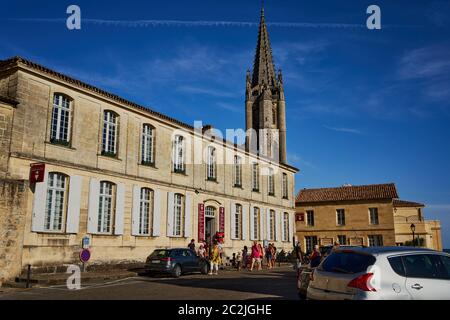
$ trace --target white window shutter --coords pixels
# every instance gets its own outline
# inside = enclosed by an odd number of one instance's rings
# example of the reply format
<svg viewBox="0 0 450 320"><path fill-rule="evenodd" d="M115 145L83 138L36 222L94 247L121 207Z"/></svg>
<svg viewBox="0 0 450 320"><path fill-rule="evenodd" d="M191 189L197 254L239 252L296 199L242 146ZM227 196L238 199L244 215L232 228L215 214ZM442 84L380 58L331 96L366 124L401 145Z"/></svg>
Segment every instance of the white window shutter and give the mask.
<svg viewBox="0 0 450 320"><path fill-rule="evenodd" d="M231 202L230 219L230 237L233 241L234 240L236 239L235 235L236 231L235 227L236 227L235 223L236 207L234 202Z"/></svg>
<svg viewBox="0 0 450 320"><path fill-rule="evenodd" d="M80 206L81 202L82 180L83 180L81 176L71 176L69 183L69 190L68 205L67 214L66 233L77 234L79 231Z"/></svg>
<svg viewBox="0 0 450 320"><path fill-rule="evenodd" d="M285 241L286 237L285 231L286 225L285 227L284 213L282 213L281 216L281 241Z"/></svg>
<svg viewBox="0 0 450 320"><path fill-rule="evenodd" d="M187 237L191 237L192 231L192 222L191 224L192 219L191 214L192 216L192 195L188 194L186 195L185 208L185 215L184 236Z"/></svg>
<svg viewBox="0 0 450 320"><path fill-rule="evenodd" d="M43 232L44 230L45 218L45 214L47 198L47 191L48 175L47 170L44 175L44 181L39 183L35 183L35 190L33 203L32 224L32 232Z"/></svg>
<svg viewBox="0 0 450 320"><path fill-rule="evenodd" d="M167 211L167 236L169 236L169 237L173 236L173 228L174 206L174 194L173 192L169 192L168 194Z"/></svg>
<svg viewBox="0 0 450 320"><path fill-rule="evenodd" d="M294 219L293 216L295 214L291 213L289 215L289 236L288 241L292 241L293 234L295 226L294 222L293 224Z"/></svg>
<svg viewBox="0 0 450 320"><path fill-rule="evenodd" d="M280 241L280 235L281 217L281 212L279 211L277 211L275 215L276 226L275 235L275 239L276 241Z"/></svg>
<svg viewBox="0 0 450 320"><path fill-rule="evenodd" d="M117 235L123 235L124 233L124 224L125 202L125 185L121 183L119 183L118 185L117 183L116 203L115 224L115 230L114 234Z"/></svg>
<svg viewBox="0 0 450 320"><path fill-rule="evenodd" d="M154 192L154 203L153 214L153 218L152 231L153 229L152 235L156 237L161 235L160 228L161 207L161 193L160 189L156 189Z"/></svg>
<svg viewBox="0 0 450 320"><path fill-rule="evenodd" d="M254 237L254 231L255 233L254 226L254 207L252 206L250 206L250 219L249 224L250 222L250 240L257 240Z"/></svg>
<svg viewBox="0 0 450 320"><path fill-rule="evenodd" d="M242 218L242 240L247 240L248 236L249 213L248 215L249 206L248 205L244 205L243 207Z"/></svg>
<svg viewBox="0 0 450 320"><path fill-rule="evenodd" d="M97 233L98 224L99 208L99 192L100 184L98 180L92 178L90 181L89 195L88 208L88 233Z"/></svg>
<svg viewBox="0 0 450 320"><path fill-rule="evenodd" d="M138 236L139 234L140 213L140 201L141 187L136 185L133 186L132 203L132 235L134 236Z"/></svg>
<svg viewBox="0 0 450 320"><path fill-rule="evenodd" d="M259 222L260 226L259 239L255 239L258 240L263 240L265 237L264 228L265 214L266 210L264 209L260 209L260 213Z"/></svg>
<svg viewBox="0 0 450 320"><path fill-rule="evenodd" d="M270 209L266 209L266 239L269 240L270 238Z"/></svg>

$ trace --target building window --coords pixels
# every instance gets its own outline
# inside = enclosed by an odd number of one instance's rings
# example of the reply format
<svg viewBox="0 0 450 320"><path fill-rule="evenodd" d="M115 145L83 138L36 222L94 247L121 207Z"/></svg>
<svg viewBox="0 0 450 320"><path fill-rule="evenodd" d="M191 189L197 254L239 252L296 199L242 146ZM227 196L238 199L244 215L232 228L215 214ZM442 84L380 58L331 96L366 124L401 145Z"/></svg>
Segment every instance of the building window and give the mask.
<svg viewBox="0 0 450 320"><path fill-rule="evenodd" d="M142 188L140 198L140 205L139 228L139 235L150 235L150 223L152 214L153 202L153 190L146 188Z"/></svg>
<svg viewBox="0 0 450 320"><path fill-rule="evenodd" d="M58 232L62 231L64 216L66 205L67 184L68 178L66 175L59 173L49 173L48 180L48 185L46 202L45 231Z"/></svg>
<svg viewBox="0 0 450 320"><path fill-rule="evenodd" d="M379 223L378 212L378 208L369 208L369 210L370 224L374 225L378 225Z"/></svg>
<svg viewBox="0 0 450 320"><path fill-rule="evenodd" d="M117 156L117 146L118 124L118 118L117 114L111 111L105 111L104 114L103 125L102 148L102 154L109 156Z"/></svg>
<svg viewBox="0 0 450 320"><path fill-rule="evenodd" d="M184 216L183 209L183 195L179 194L175 194L174 197L174 207L173 224L174 228L173 235L176 236L182 236L183 216Z"/></svg>
<svg viewBox="0 0 450 320"><path fill-rule="evenodd" d="M252 168L252 187L255 192L259 191L259 178L260 174L259 169L259 164L257 163L253 163Z"/></svg>
<svg viewBox="0 0 450 320"><path fill-rule="evenodd" d="M275 194L274 177L274 172L273 168L268 168L268 193L270 196L274 196Z"/></svg>
<svg viewBox="0 0 450 320"><path fill-rule="evenodd" d="M234 158L234 183L235 187L242 187L242 162L241 157L240 157L236 155Z"/></svg>
<svg viewBox="0 0 450 320"><path fill-rule="evenodd" d="M374 247L383 246L383 237L380 235L369 235L368 240L369 238L369 245L370 247Z"/></svg>
<svg viewBox="0 0 450 320"><path fill-rule="evenodd" d="M337 221L337 225L340 226L344 226L345 224L345 210L343 209L337 209L336 211Z"/></svg>
<svg viewBox="0 0 450 320"><path fill-rule="evenodd" d="M234 229L235 234L234 235L235 239L242 239L242 207L240 204L236 204L235 209L235 231Z"/></svg>
<svg viewBox="0 0 450 320"><path fill-rule="evenodd" d="M347 239L346 235L338 235L338 243L341 245L346 245L347 243Z"/></svg>
<svg viewBox="0 0 450 320"><path fill-rule="evenodd" d="M112 216L113 212L114 198L114 184L106 181L101 181L100 184L99 204L98 227L97 231L100 233L111 233Z"/></svg>
<svg viewBox="0 0 450 320"><path fill-rule="evenodd" d="M318 236L305 236L305 245L306 253L311 253L313 250L314 246L318 244L317 237Z"/></svg>
<svg viewBox="0 0 450 320"><path fill-rule="evenodd" d="M155 128L148 124L144 124L143 126L142 139L142 156L141 163L144 165L153 165L154 163L154 155L155 135Z"/></svg>
<svg viewBox="0 0 450 320"><path fill-rule="evenodd" d="M275 240L275 212L274 210L270 210L269 223L269 239L267 240Z"/></svg>
<svg viewBox="0 0 450 320"><path fill-rule="evenodd" d="M309 210L307 211L306 212L306 220L307 226L312 227L315 225L314 215L314 211L313 210Z"/></svg>
<svg viewBox="0 0 450 320"><path fill-rule="evenodd" d="M283 215L283 231L284 229L283 236L283 241L289 241L289 213L285 212Z"/></svg>
<svg viewBox="0 0 450 320"><path fill-rule="evenodd" d="M211 206L207 206L205 210L205 217L214 218L215 216L215 211L216 211L215 207Z"/></svg>
<svg viewBox="0 0 450 320"><path fill-rule="evenodd" d="M253 223L253 230L254 234L253 235L253 239L258 240L260 239L260 210L258 207L254 207Z"/></svg>
<svg viewBox="0 0 450 320"><path fill-rule="evenodd" d="M70 139L71 110L71 99L64 95L60 94L55 94L54 96L52 112L51 127L50 142L56 144L69 145Z"/></svg>
<svg viewBox="0 0 450 320"><path fill-rule="evenodd" d="M185 149L184 137L179 135L175 136L175 137L173 149L173 154L174 172L183 173L185 172L185 159L184 153L185 155L184 147Z"/></svg>
<svg viewBox="0 0 450 320"><path fill-rule="evenodd" d="M286 173L283 173L282 178L282 194L284 199L288 199L288 177Z"/></svg>
<svg viewBox="0 0 450 320"><path fill-rule="evenodd" d="M216 176L216 150L215 148L210 146L207 150L208 154L207 155L207 179L215 181L217 177Z"/></svg>

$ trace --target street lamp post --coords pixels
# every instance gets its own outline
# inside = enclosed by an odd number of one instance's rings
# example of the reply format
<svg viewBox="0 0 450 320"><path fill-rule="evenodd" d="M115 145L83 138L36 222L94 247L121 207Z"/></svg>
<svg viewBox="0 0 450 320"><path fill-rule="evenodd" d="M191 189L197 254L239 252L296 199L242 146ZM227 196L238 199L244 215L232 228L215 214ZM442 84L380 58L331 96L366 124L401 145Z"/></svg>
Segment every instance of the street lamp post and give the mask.
<svg viewBox="0 0 450 320"><path fill-rule="evenodd" d="M411 224L410 228L412 232L413 246L414 248L415 246L415 228L416 228L414 224Z"/></svg>

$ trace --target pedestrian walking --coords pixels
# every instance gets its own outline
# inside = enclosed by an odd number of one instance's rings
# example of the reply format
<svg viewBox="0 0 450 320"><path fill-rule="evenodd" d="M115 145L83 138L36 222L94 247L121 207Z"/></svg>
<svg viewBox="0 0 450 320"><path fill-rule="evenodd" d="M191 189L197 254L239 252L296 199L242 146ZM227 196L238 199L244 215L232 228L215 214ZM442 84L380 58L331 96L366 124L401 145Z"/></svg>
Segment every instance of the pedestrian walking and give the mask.
<svg viewBox="0 0 450 320"><path fill-rule="evenodd" d="M265 252L265 250L264 250L262 245L259 242L257 246L259 252L260 262L261 269L258 270L261 270L262 269L262 265L264 260Z"/></svg>
<svg viewBox="0 0 450 320"><path fill-rule="evenodd" d="M311 255L310 262L310 267L313 268L317 267L320 264L321 260L321 255L320 250L318 245L315 245L313 251Z"/></svg>
<svg viewBox="0 0 450 320"><path fill-rule="evenodd" d="M205 258L206 251L203 244L200 244L199 248L197 252L197 256L200 258Z"/></svg>
<svg viewBox="0 0 450 320"><path fill-rule="evenodd" d="M238 252L236 256L236 267L238 270L239 271L241 270L242 262L242 256L241 252Z"/></svg>
<svg viewBox="0 0 450 320"><path fill-rule="evenodd" d="M304 254L301 249L301 246L299 241L298 241L295 248L295 252L297 263L297 269L298 269L305 263Z"/></svg>
<svg viewBox="0 0 450 320"><path fill-rule="evenodd" d="M252 258L251 262L250 271L253 271L253 269L256 263L258 266L258 270L260 270L262 269L261 262L261 249L260 244L257 243L257 241L254 241L253 245L251 248L251 258Z"/></svg>
<svg viewBox="0 0 450 320"><path fill-rule="evenodd" d="M242 251L242 266L245 270L247 268L248 262L248 250L247 246L244 246L244 249Z"/></svg>
<svg viewBox="0 0 450 320"><path fill-rule="evenodd" d="M269 244L266 249L266 255L265 255L267 263L267 268L270 269L272 268L272 244L269 243Z"/></svg>
<svg viewBox="0 0 450 320"><path fill-rule="evenodd" d="M272 260L271 262L272 268L275 267L275 264L277 256L277 248L276 248L274 243L272 243L272 250L271 252L272 256Z"/></svg>
<svg viewBox="0 0 450 320"><path fill-rule="evenodd" d="M221 264L220 251L218 246L216 242L211 250L210 257L210 270L209 275L218 275L219 264L220 265Z"/></svg>
<svg viewBox="0 0 450 320"><path fill-rule="evenodd" d="M191 239L191 241L188 245L188 248L194 252L196 252L196 248L195 241L194 239Z"/></svg>

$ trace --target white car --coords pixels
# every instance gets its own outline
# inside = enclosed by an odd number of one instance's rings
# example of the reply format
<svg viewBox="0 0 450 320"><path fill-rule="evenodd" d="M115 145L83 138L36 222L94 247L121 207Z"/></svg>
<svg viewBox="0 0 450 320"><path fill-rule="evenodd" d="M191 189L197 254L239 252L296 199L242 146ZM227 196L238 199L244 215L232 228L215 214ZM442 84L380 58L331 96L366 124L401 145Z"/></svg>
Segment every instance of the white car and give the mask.
<svg viewBox="0 0 450 320"><path fill-rule="evenodd" d="M403 247L371 247L367 248L338 249L325 259L314 271L307 290L307 298L315 300L409 300L450 300L450 254L426 249Z"/></svg>

